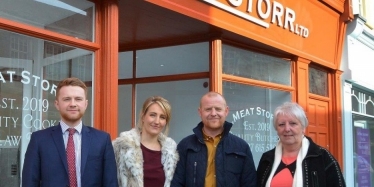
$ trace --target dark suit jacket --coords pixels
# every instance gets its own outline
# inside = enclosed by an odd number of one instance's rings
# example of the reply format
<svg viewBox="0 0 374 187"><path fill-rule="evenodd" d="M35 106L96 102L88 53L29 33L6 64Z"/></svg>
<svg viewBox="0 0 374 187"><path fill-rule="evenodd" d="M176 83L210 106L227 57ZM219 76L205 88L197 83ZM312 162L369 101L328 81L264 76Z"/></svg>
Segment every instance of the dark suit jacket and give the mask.
<svg viewBox="0 0 374 187"><path fill-rule="evenodd" d="M68 178L67 161L61 126L57 125L49 128L32 133L31 137L25 156L22 174L22 187L65 187L69 186ZM117 170L113 148L109 134L87 126L83 125L82 130L81 161L81 181L82 187L118 187Z"/></svg>

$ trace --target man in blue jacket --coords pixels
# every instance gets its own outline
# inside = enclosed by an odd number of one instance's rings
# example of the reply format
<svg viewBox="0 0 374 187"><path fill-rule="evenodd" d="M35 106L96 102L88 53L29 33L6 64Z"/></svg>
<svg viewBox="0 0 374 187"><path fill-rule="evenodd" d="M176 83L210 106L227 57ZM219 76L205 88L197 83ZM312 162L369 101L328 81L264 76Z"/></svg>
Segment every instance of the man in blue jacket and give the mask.
<svg viewBox="0 0 374 187"><path fill-rule="evenodd" d="M243 140L236 136L231 134L230 130L233 124L225 121L229 111L229 109L224 98L221 94L214 92L209 92L202 97L200 101L200 106L198 110L200 116L202 120L193 130L194 134L186 137L179 143L177 149L179 153L180 157L171 185L173 187L183 186L192 187L256 187L256 172L252 154L249 145Z"/></svg>
<svg viewBox="0 0 374 187"><path fill-rule="evenodd" d="M22 175L22 187L114 187L118 187L117 170L113 149L110 137L108 133L83 125L82 118L88 105L87 96L87 87L82 81L76 78L68 78L61 81L57 87L56 91L55 108L59 111L61 119L59 125L50 127L49 128L32 133L25 156Z"/></svg>

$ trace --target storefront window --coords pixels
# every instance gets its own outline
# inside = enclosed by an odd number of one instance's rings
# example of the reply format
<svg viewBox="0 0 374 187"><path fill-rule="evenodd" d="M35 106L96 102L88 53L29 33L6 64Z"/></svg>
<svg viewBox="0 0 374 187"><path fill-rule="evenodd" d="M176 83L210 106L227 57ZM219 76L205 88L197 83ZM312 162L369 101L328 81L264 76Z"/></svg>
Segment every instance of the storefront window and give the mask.
<svg viewBox="0 0 374 187"><path fill-rule="evenodd" d="M227 45L223 45L223 73L225 74L238 76L247 78L269 82L276 83L289 86L291 85L291 61L286 59L278 58L271 56L247 50Z"/></svg>
<svg viewBox="0 0 374 187"><path fill-rule="evenodd" d="M92 114L93 56L93 52L77 48L22 35L2 30L0 30L0 150L0 167L3 173L0 177L1 184L7 182L13 186L19 186L19 176L23 162L25 152L32 132L53 126L58 125L60 117L58 112L55 108L54 103L57 85L60 80L67 77L77 77L84 81L88 87L88 96L89 104L84 117L83 124L92 126Z"/></svg>
<svg viewBox="0 0 374 187"><path fill-rule="evenodd" d="M355 186L359 187L362 186L372 186L374 183L374 171L373 167L374 159L373 154L374 156L374 109L374 94L358 90L352 89L352 95L351 93L352 102L353 140L353 145L354 151L353 155L354 163Z"/></svg>
<svg viewBox="0 0 374 187"><path fill-rule="evenodd" d="M275 147L278 141L278 137L273 125L273 112L276 107L287 101L291 101L291 93L288 91L281 91L269 88L263 88L231 82L223 81L223 93L227 101L230 111L227 121L232 122L234 125L231 130L232 133L245 140L250 145L256 166L256 168L263 153ZM223 45L223 74L232 75L251 79L291 86L291 61L289 60L255 52L227 45Z"/></svg>
<svg viewBox="0 0 374 187"><path fill-rule="evenodd" d="M328 97L328 85L327 72L321 70L313 67L309 67L309 92L315 94Z"/></svg>
<svg viewBox="0 0 374 187"><path fill-rule="evenodd" d="M119 53L119 90L118 94L119 98L118 133L129 130L137 124L132 124L133 117L136 123L143 103L148 97L158 95L163 97L170 102L172 109L172 117L170 123L170 127L169 136L178 142L186 136L192 134L192 129L201 121L197 110L199 106L200 98L209 91L209 81L208 77L209 67L209 42L196 43L146 49ZM132 97L132 85L136 85L135 92L135 98ZM135 77L133 75L133 65L135 59L136 69ZM143 78L141 84L137 83L135 78ZM173 81L168 79L168 75L173 79L179 79ZM135 107L133 110L132 101L135 100ZM206 76L198 73L206 74ZM163 78L158 77L163 76Z"/></svg>
<svg viewBox="0 0 374 187"><path fill-rule="evenodd" d="M119 58L118 56L119 61L118 68L119 69L118 74L118 78L121 79L128 79L133 77L133 52L131 51L129 52L123 52L119 53Z"/></svg>
<svg viewBox="0 0 374 187"><path fill-rule="evenodd" d="M118 101L118 134L119 134L124 131L130 130L132 127L132 94L131 96L132 90L132 85L119 85L118 88L118 96L119 94Z"/></svg>
<svg viewBox="0 0 374 187"><path fill-rule="evenodd" d="M223 92L230 110L227 121L232 122L234 124L231 130L232 133L242 138L250 145L256 166L257 167L259 160L264 152L274 148L278 140L277 134L273 126L273 113L276 107L287 101L291 101L291 94L288 92L262 88L223 81Z"/></svg>
<svg viewBox="0 0 374 187"><path fill-rule="evenodd" d="M197 43L175 46L166 47L141 50L136 51L136 77L145 77L160 76L178 74L182 74L200 72L209 72L209 45L207 41L202 43Z"/></svg>
<svg viewBox="0 0 374 187"><path fill-rule="evenodd" d="M77 38L90 41L93 41L94 15L94 3L86 0L0 0L0 17L19 22L31 25L36 27L41 28Z"/></svg>
<svg viewBox="0 0 374 187"><path fill-rule="evenodd" d="M139 112L145 99L151 96L158 95L163 97L169 101L171 105L172 109L172 114L171 116L169 136L178 142L188 135L193 134L192 129L197 126L201 119L198 113L198 109L200 102L202 96L209 91L209 88L207 87L208 79L197 79L195 80L179 81L175 81L158 83L138 84L136 88L136 121L138 121Z"/></svg>

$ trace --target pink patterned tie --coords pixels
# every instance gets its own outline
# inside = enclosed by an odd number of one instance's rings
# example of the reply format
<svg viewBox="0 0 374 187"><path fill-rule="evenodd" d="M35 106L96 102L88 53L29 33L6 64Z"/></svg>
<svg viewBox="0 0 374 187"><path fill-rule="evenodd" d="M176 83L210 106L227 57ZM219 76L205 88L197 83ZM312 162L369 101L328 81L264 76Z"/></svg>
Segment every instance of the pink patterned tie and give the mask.
<svg viewBox="0 0 374 187"><path fill-rule="evenodd" d="M67 144L66 152L67 156L68 171L69 177L69 186L72 187L77 187L76 167L75 164L75 154L74 141L73 136L76 130L74 128L70 128L68 129L69 133L69 136Z"/></svg>

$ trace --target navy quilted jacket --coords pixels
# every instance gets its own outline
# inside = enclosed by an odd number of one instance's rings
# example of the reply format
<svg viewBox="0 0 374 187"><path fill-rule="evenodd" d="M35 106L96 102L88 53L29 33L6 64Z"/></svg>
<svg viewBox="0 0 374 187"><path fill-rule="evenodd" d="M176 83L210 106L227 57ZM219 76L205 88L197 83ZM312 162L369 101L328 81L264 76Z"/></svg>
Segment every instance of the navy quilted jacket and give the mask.
<svg viewBox="0 0 374 187"><path fill-rule="evenodd" d="M218 145L216 155L216 180L217 187L256 187L256 171L251 151L249 145L245 141L229 132L233 124L225 121L223 135ZM186 137L179 143L177 149L179 153L180 157L171 185L173 187L185 186L188 187L204 187L205 176L207 164L207 149L203 138L202 129L203 125L201 121L193 130L194 134Z"/></svg>

